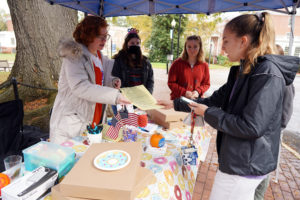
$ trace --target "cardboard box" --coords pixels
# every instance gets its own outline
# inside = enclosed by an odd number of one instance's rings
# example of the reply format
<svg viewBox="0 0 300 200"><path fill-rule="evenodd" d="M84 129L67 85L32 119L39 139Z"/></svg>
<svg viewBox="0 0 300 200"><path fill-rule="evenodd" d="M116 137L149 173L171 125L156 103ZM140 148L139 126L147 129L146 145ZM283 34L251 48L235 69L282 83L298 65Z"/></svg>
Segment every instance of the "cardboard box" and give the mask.
<svg viewBox="0 0 300 200"><path fill-rule="evenodd" d="M182 122L184 121L164 121L159 118L155 118L153 119L152 119L154 123L155 123L162 126L163 127L167 129L170 129L183 127L186 125Z"/></svg>
<svg viewBox="0 0 300 200"><path fill-rule="evenodd" d="M184 126L183 121L188 114L189 113L176 111L173 109L168 110L160 109L156 109L154 110L150 110L148 111L148 115L149 115L151 120L155 123L162 126L167 129L171 129L175 128L182 127Z"/></svg>
<svg viewBox="0 0 300 200"><path fill-rule="evenodd" d="M176 111L173 109L166 110L164 109L155 109L147 111L152 120L157 119L164 122L172 122L183 121L183 119L189 114L185 112Z"/></svg>
<svg viewBox="0 0 300 200"><path fill-rule="evenodd" d="M88 199L80 198L76 198L63 196L63 194L61 192L60 184L57 185L51 188L51 199L54 200L86 200Z"/></svg>
<svg viewBox="0 0 300 200"><path fill-rule="evenodd" d="M137 196L152 180L153 179L155 178L154 175L151 170L147 169L148 168L139 167L138 172L137 178L136 180L136 184L133 192L133 196ZM53 187L52 186L51 195L53 200L88 200L84 198L67 197L62 194L60 184Z"/></svg>
<svg viewBox="0 0 300 200"><path fill-rule="evenodd" d="M81 198L112 200L126 200L133 199L135 194L134 191L138 169L140 165L142 150L142 143L133 142L131 143L105 143L93 144L65 177L61 183L61 190L63 195L72 197ZM107 151L110 150L121 150L125 151L130 155L131 159L130 163L125 167L121 169L113 171L104 171L96 168L93 163L96 156L103 152Z"/></svg>

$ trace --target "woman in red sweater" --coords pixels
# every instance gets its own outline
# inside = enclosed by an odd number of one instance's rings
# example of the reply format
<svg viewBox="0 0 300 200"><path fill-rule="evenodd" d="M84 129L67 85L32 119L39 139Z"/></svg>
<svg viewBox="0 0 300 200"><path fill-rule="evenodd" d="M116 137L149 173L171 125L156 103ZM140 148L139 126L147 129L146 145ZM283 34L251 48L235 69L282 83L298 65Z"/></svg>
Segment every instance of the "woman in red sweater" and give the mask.
<svg viewBox="0 0 300 200"><path fill-rule="evenodd" d="M170 69L169 74L168 81L168 85L171 90L171 100L184 96L191 99L195 99L202 96L207 91L210 86L210 79L208 65L204 60L204 56L201 37L200 36L192 35L187 38L185 43L184 50L181 57L174 61Z"/></svg>

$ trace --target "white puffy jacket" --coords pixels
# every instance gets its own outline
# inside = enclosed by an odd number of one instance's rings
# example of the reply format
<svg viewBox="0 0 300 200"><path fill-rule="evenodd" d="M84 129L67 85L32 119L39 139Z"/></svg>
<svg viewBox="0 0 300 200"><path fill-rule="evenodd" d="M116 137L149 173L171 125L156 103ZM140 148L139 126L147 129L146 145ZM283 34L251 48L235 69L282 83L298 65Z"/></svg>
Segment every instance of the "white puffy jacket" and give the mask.
<svg viewBox="0 0 300 200"><path fill-rule="evenodd" d="M78 136L81 132L85 130L87 124L92 122L96 103L109 104L116 104L116 102L120 93L117 89L112 88L112 81L114 77L110 76L114 61L102 55L102 60L104 72L104 86L95 85L95 75L93 66L91 60L91 54L86 47L72 40L65 40L60 42L59 53L63 58L58 85L58 92L54 104L50 122L50 141L56 143L60 144L66 140L73 137ZM102 122L105 118L106 105L103 108Z"/></svg>

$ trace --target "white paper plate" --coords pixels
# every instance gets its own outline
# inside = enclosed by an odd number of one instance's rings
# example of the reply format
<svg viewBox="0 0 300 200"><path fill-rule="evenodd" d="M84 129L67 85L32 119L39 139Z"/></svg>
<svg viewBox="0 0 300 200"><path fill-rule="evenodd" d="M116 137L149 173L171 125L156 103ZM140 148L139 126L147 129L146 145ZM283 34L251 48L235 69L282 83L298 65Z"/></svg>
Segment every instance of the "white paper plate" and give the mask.
<svg viewBox="0 0 300 200"><path fill-rule="evenodd" d="M125 167L129 164L131 159L130 155L126 152L122 150L111 150L103 152L97 156L96 157L94 160L94 166L99 169L107 171L111 171L121 169Z"/></svg>

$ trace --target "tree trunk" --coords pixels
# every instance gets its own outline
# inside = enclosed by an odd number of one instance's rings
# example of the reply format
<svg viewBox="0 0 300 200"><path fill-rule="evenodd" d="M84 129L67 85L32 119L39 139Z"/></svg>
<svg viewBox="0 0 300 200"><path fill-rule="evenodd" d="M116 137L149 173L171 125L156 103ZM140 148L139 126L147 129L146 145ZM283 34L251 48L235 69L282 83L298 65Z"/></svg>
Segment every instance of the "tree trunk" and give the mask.
<svg viewBox="0 0 300 200"><path fill-rule="evenodd" d="M16 38L16 58L10 75L7 81L8 81L15 76L18 82L23 83L37 87L46 88L56 88L61 64L61 60L58 55L57 50L59 40L63 37L72 37L72 33L77 23L77 11L57 5L51 5L43 0L7 0L11 15ZM48 96L54 91L36 89L28 88L30 87L19 86L19 97L25 101L30 101ZM0 101L6 99L13 97L12 89L10 89L1 94Z"/></svg>

